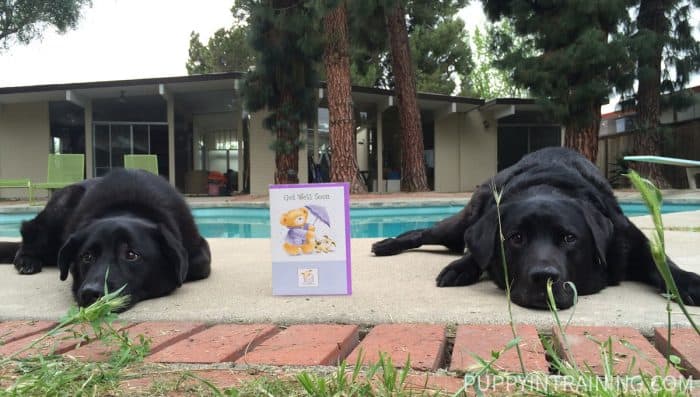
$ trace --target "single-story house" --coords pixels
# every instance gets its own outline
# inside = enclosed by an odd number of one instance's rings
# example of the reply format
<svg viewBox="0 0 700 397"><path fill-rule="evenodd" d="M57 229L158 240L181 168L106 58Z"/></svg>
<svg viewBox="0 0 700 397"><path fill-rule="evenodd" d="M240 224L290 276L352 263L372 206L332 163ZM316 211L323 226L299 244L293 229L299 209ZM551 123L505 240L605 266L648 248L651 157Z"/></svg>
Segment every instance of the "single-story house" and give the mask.
<svg viewBox="0 0 700 397"><path fill-rule="evenodd" d="M52 153L81 153L85 155L85 173L87 178L102 175L113 168L123 166L123 154L149 153L158 155L159 172L185 194L216 194L206 184L212 172L227 176L230 190L264 195L273 179L274 154L270 147L273 137L263 126L264 112L247 113L239 93L244 74L232 72L202 75L0 88L0 179L29 178L33 181L45 181L47 177L47 154ZM430 187L437 192L469 191L499 170L515 162L523 155L544 146L561 145L564 132L559 124L548 122L532 99L499 99L488 101L465 97L419 93L418 100L422 117L426 163ZM359 167L371 192L397 191L400 166L400 131L394 93L389 90L353 86L353 100L357 122L356 147ZM300 150L299 182L322 182L327 180L330 155L325 87L320 86L318 119L308 122L305 143ZM20 197L26 192L2 188L0 197Z"/></svg>

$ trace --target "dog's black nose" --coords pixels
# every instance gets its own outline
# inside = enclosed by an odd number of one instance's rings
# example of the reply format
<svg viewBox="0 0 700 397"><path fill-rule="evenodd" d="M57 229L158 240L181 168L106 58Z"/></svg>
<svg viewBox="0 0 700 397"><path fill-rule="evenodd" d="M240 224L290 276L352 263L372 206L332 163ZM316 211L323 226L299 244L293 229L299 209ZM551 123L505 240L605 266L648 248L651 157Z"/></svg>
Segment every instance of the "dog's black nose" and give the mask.
<svg viewBox="0 0 700 397"><path fill-rule="evenodd" d="M86 307L90 305L99 299L103 294L103 287L99 286L95 284L96 285L89 285L81 287L79 291L79 300L80 306Z"/></svg>
<svg viewBox="0 0 700 397"><path fill-rule="evenodd" d="M534 268L529 271L528 275L531 281L536 284L545 284L549 278L554 282L558 281L560 279L561 275L560 271L552 266L546 266Z"/></svg>

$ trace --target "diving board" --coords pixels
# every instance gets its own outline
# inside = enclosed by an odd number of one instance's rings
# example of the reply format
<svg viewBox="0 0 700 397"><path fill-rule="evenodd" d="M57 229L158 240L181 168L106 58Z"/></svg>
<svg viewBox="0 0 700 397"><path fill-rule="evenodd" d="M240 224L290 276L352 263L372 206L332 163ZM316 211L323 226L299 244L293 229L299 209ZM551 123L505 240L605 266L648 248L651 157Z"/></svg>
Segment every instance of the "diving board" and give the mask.
<svg viewBox="0 0 700 397"><path fill-rule="evenodd" d="M688 180L689 188L694 189L698 189L695 176L700 173L700 161L683 159L668 157L644 155L639 156L625 156L623 160L630 161L634 161L661 164L685 167Z"/></svg>

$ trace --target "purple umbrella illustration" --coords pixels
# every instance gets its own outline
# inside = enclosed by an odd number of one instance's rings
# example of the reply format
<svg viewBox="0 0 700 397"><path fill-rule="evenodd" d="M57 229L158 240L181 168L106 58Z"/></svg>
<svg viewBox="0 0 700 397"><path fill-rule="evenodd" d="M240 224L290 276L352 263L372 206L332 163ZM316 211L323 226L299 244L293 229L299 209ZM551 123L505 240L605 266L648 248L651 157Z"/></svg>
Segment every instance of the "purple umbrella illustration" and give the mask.
<svg viewBox="0 0 700 397"><path fill-rule="evenodd" d="M325 207L318 205L306 205L305 208L307 208L315 217L313 224L315 225L316 220L320 220L324 223L330 228L330 219L327 211Z"/></svg>

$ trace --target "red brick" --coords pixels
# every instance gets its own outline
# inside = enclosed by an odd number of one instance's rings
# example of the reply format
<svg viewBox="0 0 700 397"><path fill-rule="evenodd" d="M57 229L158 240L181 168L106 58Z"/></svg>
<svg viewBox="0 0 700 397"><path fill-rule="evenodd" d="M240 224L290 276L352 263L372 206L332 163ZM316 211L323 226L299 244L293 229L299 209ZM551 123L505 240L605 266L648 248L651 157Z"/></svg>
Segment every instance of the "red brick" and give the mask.
<svg viewBox="0 0 700 397"><path fill-rule="evenodd" d="M5 345L16 340L47 331L56 326L57 322L46 321L24 320L18 320L16 321L8 321L0 323L0 344Z"/></svg>
<svg viewBox="0 0 700 397"><path fill-rule="evenodd" d="M94 330L88 325L82 325L77 327L72 331L65 331L44 339L33 347L17 355L20 358L25 358L34 355L62 354L80 345L84 345L90 343L94 337ZM6 344L0 347L0 355L8 355L19 351L25 348L44 335L43 333L38 335L36 334L25 337ZM133 324L127 324L113 323L114 329L123 329Z"/></svg>
<svg viewBox="0 0 700 397"><path fill-rule="evenodd" d="M359 328L354 325L310 324L308 325L293 325L263 342L254 349L238 359L235 363L252 364L293 365L334 365L345 357L359 343Z"/></svg>
<svg viewBox="0 0 700 397"><path fill-rule="evenodd" d="M488 362L492 360L492 352L501 352L510 341L514 339L510 325L460 325L457 329L450 367L454 371L466 371L476 368L479 364L474 355ZM519 346L526 371L535 371L548 372L548 365L544 350L535 327L530 325L516 325L517 334L520 338ZM499 369L511 372L521 372L522 370L516 348L514 347L502 353L493 366L494 369Z"/></svg>
<svg viewBox="0 0 700 397"><path fill-rule="evenodd" d="M150 340L150 352L154 353L193 334L206 328L205 324L199 323L173 322L148 322L135 325L126 330L128 335L135 343L139 342L139 336L141 335ZM80 359L92 361L105 361L114 350L116 346L107 346L98 341L97 342L82 346L78 349L67 352L66 354Z"/></svg>
<svg viewBox="0 0 700 397"><path fill-rule="evenodd" d="M360 359L367 364L379 362L380 353L386 354L396 366L403 366L409 358L412 368L422 370L437 370L443 362L446 340L445 327L441 325L417 324L381 324L374 327L347 359L348 363L353 364Z"/></svg>
<svg viewBox="0 0 700 397"><path fill-rule="evenodd" d="M695 379L700 378L700 337L693 328L673 328L671 336L671 354L678 356L682 360L680 365L685 375L691 376ZM654 334L656 347L665 357L668 352L668 328L656 328Z"/></svg>
<svg viewBox="0 0 700 397"><path fill-rule="evenodd" d="M147 357L146 361L153 362L192 363L207 363L233 361L239 358L247 351L253 348L263 340L278 332L278 328L270 324L247 324L243 325L225 324L220 324L190 336Z"/></svg>
<svg viewBox="0 0 700 397"><path fill-rule="evenodd" d="M637 375L640 371L650 375L662 374L665 367L665 359L639 332L632 328L626 327L603 327L569 326L566 330L566 339L570 349L565 349L566 345L558 329L554 327L554 343L561 357L570 362L575 362L581 368L585 368L586 363L593 372L599 375L604 375L604 368L602 364L602 348L598 343L606 343L610 336L612 343L614 373L620 375L627 375L629 370L629 375ZM668 375L677 377L681 375L672 367ZM624 341L634 349L631 349L620 341ZM629 368L634 358L634 365Z"/></svg>

